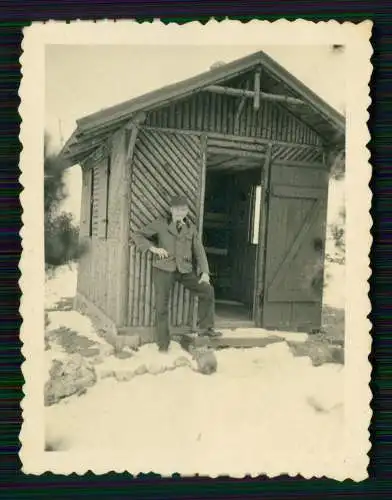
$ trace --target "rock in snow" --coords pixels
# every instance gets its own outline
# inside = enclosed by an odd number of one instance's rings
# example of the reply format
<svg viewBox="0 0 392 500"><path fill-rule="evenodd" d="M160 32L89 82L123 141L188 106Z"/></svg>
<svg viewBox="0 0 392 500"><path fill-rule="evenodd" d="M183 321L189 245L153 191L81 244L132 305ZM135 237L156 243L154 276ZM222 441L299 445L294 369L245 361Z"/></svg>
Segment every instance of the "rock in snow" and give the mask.
<svg viewBox="0 0 392 500"><path fill-rule="evenodd" d="M94 368L88 364L80 354L76 353L71 355L65 360L54 360L49 373L50 378L45 385L45 404L49 406L68 396L75 394L81 394L85 392L87 388L95 384L97 378Z"/></svg>

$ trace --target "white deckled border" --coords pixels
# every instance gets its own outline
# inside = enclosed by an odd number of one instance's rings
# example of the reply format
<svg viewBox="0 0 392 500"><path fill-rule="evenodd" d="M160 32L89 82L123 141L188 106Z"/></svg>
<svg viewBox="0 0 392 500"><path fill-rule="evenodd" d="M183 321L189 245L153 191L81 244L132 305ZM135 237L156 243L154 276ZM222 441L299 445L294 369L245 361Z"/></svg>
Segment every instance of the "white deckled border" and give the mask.
<svg viewBox="0 0 392 500"><path fill-rule="evenodd" d="M256 476L262 473L272 477L282 474L301 475L306 478L327 476L339 480L350 478L358 482L366 478L370 445L368 429L371 417L370 401L372 396L369 386L371 368L368 358L371 346L370 323L367 319L370 309L367 281L370 275L369 260L372 221L369 212L371 204L369 152L366 146L370 139L368 128L369 82L372 70L370 59L373 51L370 42L372 23L368 21L357 24L332 21L315 23L302 20L290 22L283 19L272 23L265 21L253 21L243 24L238 21L210 22L206 25L195 22L180 26L173 24L167 26L160 22L138 24L132 21L113 21L34 24L24 30L20 112L22 119L20 138L23 145L20 162L22 173L20 182L25 186L20 198L23 208L23 252L20 265L22 297L20 311L23 318L21 337L23 344L22 353L26 359L22 367L25 382L22 406L24 420L20 435L22 445L20 455L24 473L39 474L49 471L62 474L93 472L97 474L128 471L132 474L151 471L164 475L170 475L175 472L185 475L199 474L214 477L227 474L233 477ZM179 45L230 45L259 46L292 44L293 39L296 44L345 44L347 53L347 118L346 177L347 194L346 339L345 398L346 437L344 456L330 460L326 456L322 467L316 467L310 457L306 469L299 469L289 456L267 456L263 463L255 464L254 470L203 470L202 460L196 465L198 470L176 470L168 463L166 470L155 470L153 457L139 457L138 470L133 466L126 452L106 452L100 456L95 453L44 452L44 408L43 404L44 328L43 173L43 150L45 75L44 51L47 44L96 44ZM302 450L295 450L297 457Z"/></svg>

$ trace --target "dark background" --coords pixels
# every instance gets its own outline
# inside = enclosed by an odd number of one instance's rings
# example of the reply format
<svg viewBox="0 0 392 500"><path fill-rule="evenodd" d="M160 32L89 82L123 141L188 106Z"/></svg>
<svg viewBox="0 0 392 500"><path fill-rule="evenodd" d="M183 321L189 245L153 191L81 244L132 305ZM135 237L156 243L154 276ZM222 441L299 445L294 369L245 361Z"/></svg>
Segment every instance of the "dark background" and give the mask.
<svg viewBox="0 0 392 500"><path fill-rule="evenodd" d="M391 285L392 179L391 137L392 105L391 5L387 2L355 1L318 2L268 1L215 2L211 1L152 1L80 2L73 0L59 2L0 0L0 177L1 181L0 212L0 403L0 498L34 499L87 498L101 499L124 498L194 499L211 498L234 499L255 498L372 498L376 495L392 498L392 468L391 405L392 377L391 360L392 332ZM245 22L252 19L276 20L283 17L289 20L300 18L317 21L337 20L359 22L368 18L374 22L372 41L374 51L369 128L372 136L369 146L374 175L371 184L374 195L372 211L374 243L371 254L373 273L370 283L370 292L373 308L370 318L374 324L371 360L374 366L372 383L374 415L371 428L372 450L370 454L369 480L359 483L348 481L341 483L323 479L307 481L302 478L281 477L270 480L265 478L234 480L223 478L212 480L205 478L173 478L167 481L153 474L133 479L129 474L96 476L91 473L84 476L73 475L65 477L48 474L36 477L23 475L18 455L20 445L18 437L22 420L20 402L23 396L19 334L21 319L18 313L20 296L18 264L21 250L20 232L22 211L18 198L20 192L18 163L21 146L18 140L20 118L18 114L22 28L34 21L87 19L123 19L152 20L159 17L164 22L186 23L197 19L206 23L211 16L219 20L229 17Z"/></svg>

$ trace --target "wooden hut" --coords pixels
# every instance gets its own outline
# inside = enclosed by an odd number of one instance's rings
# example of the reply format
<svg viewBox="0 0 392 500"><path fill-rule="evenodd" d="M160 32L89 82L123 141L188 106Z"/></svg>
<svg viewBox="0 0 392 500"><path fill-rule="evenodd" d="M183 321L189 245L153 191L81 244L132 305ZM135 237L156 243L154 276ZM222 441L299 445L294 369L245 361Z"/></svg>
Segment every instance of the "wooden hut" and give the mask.
<svg viewBox="0 0 392 500"><path fill-rule="evenodd" d="M215 67L199 75L104 110L78 120L76 129L61 152L69 166L80 164L83 172L80 235L90 248L79 264L76 306L101 320L103 324L129 333L151 330L154 324L154 296L151 275L152 256L138 251L132 242L133 231L169 211L169 199L175 194L185 194L190 201L190 212L202 235L210 263L216 294L217 326L258 327L291 331L308 331L320 327L322 307L324 249L325 241L329 169L335 155L345 147L345 119L341 115L262 51L233 62ZM186 330L194 326L197 304L187 291L176 285L171 300L171 323L174 329Z"/></svg>

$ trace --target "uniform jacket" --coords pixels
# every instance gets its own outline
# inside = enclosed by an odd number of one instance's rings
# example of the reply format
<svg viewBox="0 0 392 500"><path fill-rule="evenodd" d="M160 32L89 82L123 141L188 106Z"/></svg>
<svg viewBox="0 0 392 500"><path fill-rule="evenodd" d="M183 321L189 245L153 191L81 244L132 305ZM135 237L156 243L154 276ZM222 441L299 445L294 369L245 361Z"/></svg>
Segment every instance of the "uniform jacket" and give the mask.
<svg viewBox="0 0 392 500"><path fill-rule="evenodd" d="M174 271L177 269L182 273L188 273L194 271L202 273L209 273L209 267L205 251L197 230L194 224L187 219L179 234L175 223L169 219L162 218L154 221L133 234L133 239L137 247L141 251L145 251L149 249L153 246L164 248L169 254L169 257L160 259L154 255L153 266L162 270L169 271Z"/></svg>

